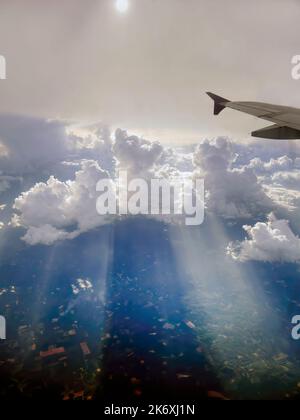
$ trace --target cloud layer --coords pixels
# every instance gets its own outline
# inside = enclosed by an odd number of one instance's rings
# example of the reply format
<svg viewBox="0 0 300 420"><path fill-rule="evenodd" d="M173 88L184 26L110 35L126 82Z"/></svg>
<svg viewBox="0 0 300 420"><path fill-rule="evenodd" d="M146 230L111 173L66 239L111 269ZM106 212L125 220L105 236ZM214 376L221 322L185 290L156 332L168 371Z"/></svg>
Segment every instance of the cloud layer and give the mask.
<svg viewBox="0 0 300 420"><path fill-rule="evenodd" d="M208 190L207 205L209 210L225 218L249 218L272 209L272 201L267 197L254 172L250 167L245 167L238 169L233 167L236 157L232 145L228 139L224 138L219 138L215 141L206 141L199 145L195 153L194 160L195 164L200 170L200 174L205 177L207 192Z"/></svg>
<svg viewBox="0 0 300 420"><path fill-rule="evenodd" d="M277 220L274 215L270 215L266 223L257 223L253 226L244 226L244 229L249 237L242 242L232 243L228 246L227 253L234 259L243 262L252 261L291 263L296 263L300 262L300 238L294 234L289 225L289 222L285 220Z"/></svg>
<svg viewBox="0 0 300 420"><path fill-rule="evenodd" d="M16 199L14 207L18 214L13 217L12 223L16 226L22 226L28 230L23 238L28 244L33 245L39 244L49 245L58 240L68 239L72 239L82 233L107 223L106 218L99 216L96 210L96 202L97 196L96 185L100 179L108 178L108 173L100 168L97 162L93 161L83 161L80 170L76 172L74 181L70 181L62 182L52 176L46 183L39 183Z"/></svg>
<svg viewBox="0 0 300 420"><path fill-rule="evenodd" d="M31 245L43 244L50 245L60 240L72 239L82 233L111 222L111 218L99 216L96 210L97 193L96 186L100 179L110 178L112 183L117 179L119 169L128 171L129 179L141 177L147 181L154 177L165 178L171 181L177 178L204 178L206 191L206 211L226 220L239 220L248 225L255 226L256 221L265 217L275 210L281 219L290 219L300 227L299 211L300 207L299 164L300 160L299 155L287 156L285 144L279 142L276 149L272 143L237 144L224 137L202 141L198 145L185 148L167 148L157 142L152 142L138 136L128 135L126 131L119 129L112 135L109 129L101 124L88 125L70 124L63 122L13 116L0 116L1 163L0 186L1 200L12 189L15 182L19 181L18 187L22 192L15 196L10 226L19 226L25 229L24 241ZM9 212L9 204L5 212ZM245 258L243 252L240 258Z"/></svg>

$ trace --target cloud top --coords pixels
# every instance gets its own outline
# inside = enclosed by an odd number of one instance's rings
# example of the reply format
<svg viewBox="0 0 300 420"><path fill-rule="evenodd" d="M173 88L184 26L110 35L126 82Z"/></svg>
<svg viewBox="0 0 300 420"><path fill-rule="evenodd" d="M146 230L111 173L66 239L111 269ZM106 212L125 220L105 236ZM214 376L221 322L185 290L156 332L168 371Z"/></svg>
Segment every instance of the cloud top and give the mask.
<svg viewBox="0 0 300 420"><path fill-rule="evenodd" d="M227 253L234 259L241 262L252 261L291 263L300 263L300 238L294 234L289 225L289 222L285 220L277 220L274 215L271 214L266 223L257 223L253 226L244 226L244 229L249 237L242 242L232 243L228 246Z"/></svg>

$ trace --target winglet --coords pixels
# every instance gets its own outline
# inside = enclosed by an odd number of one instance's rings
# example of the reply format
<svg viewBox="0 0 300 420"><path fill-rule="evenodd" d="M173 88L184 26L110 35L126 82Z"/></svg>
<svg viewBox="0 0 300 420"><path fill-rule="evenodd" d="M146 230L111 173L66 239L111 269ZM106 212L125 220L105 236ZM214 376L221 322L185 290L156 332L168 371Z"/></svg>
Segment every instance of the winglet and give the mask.
<svg viewBox="0 0 300 420"><path fill-rule="evenodd" d="M210 92L207 92L207 94L214 102L214 115L219 115L226 107L227 103L231 102L230 101L226 99L216 95Z"/></svg>

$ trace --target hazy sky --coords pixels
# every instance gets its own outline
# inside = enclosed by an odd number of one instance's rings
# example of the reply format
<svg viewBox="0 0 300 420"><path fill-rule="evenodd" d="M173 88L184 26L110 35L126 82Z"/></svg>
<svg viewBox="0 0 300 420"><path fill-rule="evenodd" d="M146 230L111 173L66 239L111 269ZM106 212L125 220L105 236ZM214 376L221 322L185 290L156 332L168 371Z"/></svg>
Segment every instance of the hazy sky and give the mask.
<svg viewBox="0 0 300 420"><path fill-rule="evenodd" d="M100 120L115 127L119 126L147 137L169 142L191 142L208 135L226 134L246 138L251 130L261 127L266 123L227 110L218 118L212 117L212 103L205 93L208 89L232 100L258 100L300 106L300 81L294 81L291 76L291 57L300 53L299 34L300 2L296 0L131 0L128 13L120 14L115 7L116 0L0 0L0 53L7 58L8 81L0 81L0 112L11 112L51 118L55 117L79 120Z"/></svg>

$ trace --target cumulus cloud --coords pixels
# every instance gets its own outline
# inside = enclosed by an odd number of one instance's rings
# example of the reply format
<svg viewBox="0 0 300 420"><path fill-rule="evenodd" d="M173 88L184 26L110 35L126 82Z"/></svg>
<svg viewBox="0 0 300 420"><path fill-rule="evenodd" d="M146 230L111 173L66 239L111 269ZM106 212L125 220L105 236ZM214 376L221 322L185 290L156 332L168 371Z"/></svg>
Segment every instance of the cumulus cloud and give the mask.
<svg viewBox="0 0 300 420"><path fill-rule="evenodd" d="M96 209L97 196L96 185L102 179L112 178L116 169L127 170L130 176L142 176L146 178L158 168L166 164L167 159L160 163L164 149L162 145L145 140L135 136L128 136L126 131L116 130L114 143L112 142L109 130L101 126L88 127L88 129L75 127L67 129L56 123L53 127L53 137L59 137L59 142L65 143L59 154L55 156L52 154L53 161L61 162L66 169L64 174L74 175L73 180L61 181L55 176L50 176L47 182L36 183L32 188L15 199L14 208L15 213L12 218L11 225L25 228L26 232L22 239L31 245L43 244L50 245L60 240L72 239L82 233L107 223L112 220L107 216L100 216ZM35 140L29 143L29 149L35 145ZM43 130L48 130L48 125L44 125ZM177 157L173 154L173 163ZM109 173L102 168L106 166ZM54 131L60 127L59 133ZM40 150L35 155L39 156ZM62 153L63 149L67 153Z"/></svg>
<svg viewBox="0 0 300 420"><path fill-rule="evenodd" d="M82 291L84 292L89 291L93 291L93 285L90 279L89 278L85 279L79 279L81 278L77 279L76 283L72 285L73 294L77 295Z"/></svg>
<svg viewBox="0 0 300 420"><path fill-rule="evenodd" d="M294 234L289 225L289 222L285 220L277 220L273 214L271 214L266 223L258 223L253 226L244 226L244 230L247 232L248 238L241 242L228 244L227 252L232 258L238 261L244 262L252 260L266 262L296 263L300 262L300 238Z"/></svg>
<svg viewBox="0 0 300 420"><path fill-rule="evenodd" d="M175 169L181 172L193 172L194 168L193 159L194 154L194 150L190 151L188 147L183 148L165 148L158 162L158 166L167 166Z"/></svg>
<svg viewBox="0 0 300 420"><path fill-rule="evenodd" d="M82 233L107 223L106 217L99 216L96 210L96 203L97 197L96 186L99 180L105 178L109 177L106 171L102 170L96 161L83 161L80 170L76 172L74 181L70 181L62 182L52 176L46 183L38 183L28 191L21 194L15 201L14 208L17 213L13 218L12 224L16 226L23 226L27 231L23 240L32 245L40 244L50 245L58 240L68 239L72 239Z"/></svg>
<svg viewBox="0 0 300 420"><path fill-rule="evenodd" d="M50 245L59 240L71 239L82 233L108 222L107 218L98 215L96 209L97 190L96 185L100 179L109 177L114 182L119 170L126 170L129 178L142 178L148 181L154 177L165 178L171 181L178 178L187 179L194 177L204 178L207 192L206 205L209 211L226 219L242 218L249 219L264 216L274 210L274 206L279 205L294 211L300 206L300 197L294 189L300 177L295 167L297 160L293 160L285 155L263 160L253 158L254 151L249 147L238 145L225 138L202 142L198 147L192 146L185 148L166 148L157 142L152 142L136 136L128 135L126 131L118 129L113 137L109 129L101 124L88 125L69 125L63 122L19 117L2 117L0 119L0 139L1 145L0 162L1 166L0 181L0 191L5 191L14 180L26 178L30 171L35 171L34 180L42 178L43 182L34 181L15 201L11 225L25 228L26 232L23 238L28 244L34 245L39 243ZM278 190L285 190L283 194Z"/></svg>
<svg viewBox="0 0 300 420"><path fill-rule="evenodd" d="M249 165L251 161L253 166L261 167L260 166L268 165L264 170L267 169L271 161L271 167L277 160L280 166L280 161L284 160L289 159L296 165L299 165L300 149L297 142L291 142L283 140L274 142L273 140L250 139L252 141L239 143L234 142L233 145L234 152L239 155L237 161L239 165Z"/></svg>
<svg viewBox="0 0 300 420"><path fill-rule="evenodd" d="M264 214L271 211L273 206L272 200L266 195L255 174L251 168L245 167L238 169L233 167L236 157L231 144L227 138L219 138L214 141L205 141L199 145L194 155L194 163L200 172L205 178L205 184L208 192L207 199L207 206L209 210L225 218L250 218L259 214Z"/></svg>
<svg viewBox="0 0 300 420"><path fill-rule="evenodd" d="M158 162L164 150L162 145L157 142L151 142L135 136L128 136L126 131L118 129L115 134L115 141L113 147L113 151L118 163L118 169L129 171L132 174L138 176L146 175L148 171L151 171Z"/></svg>
<svg viewBox="0 0 300 420"><path fill-rule="evenodd" d="M280 212L286 217L286 215L291 216L295 219L300 208L300 159L292 159L284 155L280 157L272 159L266 162L258 158L251 160L249 165L245 165L244 167L253 169L253 170L258 177L259 182L267 195L274 203Z"/></svg>
<svg viewBox="0 0 300 420"><path fill-rule="evenodd" d="M272 178L272 182L283 187L295 190L300 190L300 172L298 169L297 171L291 172L279 172L273 175Z"/></svg>
<svg viewBox="0 0 300 420"><path fill-rule="evenodd" d="M279 209L281 209L286 214L290 215L294 213L296 217L300 208L300 191L295 190L293 189L289 189L283 186L270 184L271 185L264 185L264 190L265 188L266 193Z"/></svg>
<svg viewBox="0 0 300 420"><path fill-rule="evenodd" d="M53 173L58 165L64 162L79 162L82 160L97 160L105 170L111 170L114 164L112 153L112 145L110 132L108 128L100 124L92 126L77 126L66 121L56 120L48 120L40 118L12 115L0 115L0 165L1 169L0 186L0 192L8 189L14 176L21 176L36 173L40 176L49 173Z"/></svg>
<svg viewBox="0 0 300 420"><path fill-rule="evenodd" d="M182 149L164 148L160 143L148 141L136 136L129 136L126 131L118 129L112 142L109 130L100 127L87 130L85 134L80 129L68 130L67 134L72 146L69 150L67 159L63 163L69 172L71 180L63 181L56 176L51 176L48 181L35 184L29 191L23 193L15 200L14 209L16 213L12 219L12 225L25 227L26 232L23 238L28 244L35 245L39 243L50 245L59 240L72 239L80 234L109 222L111 218L99 216L96 210L96 202L97 198L96 185L100 179L110 177L113 183L118 175L118 170L127 170L129 179L141 177L148 181L153 177L166 178L172 183L177 179L190 179L194 176L204 178L207 191L207 206L208 210L227 219L240 218L250 218L267 214L273 210L274 202L266 194L253 169L247 166L238 166L236 162L238 157L234 149L235 145L226 138L219 138L214 141L204 141L196 149L190 148L186 151ZM102 167L100 151L103 151L102 160L109 161L109 175ZM96 157L88 160L83 157Z"/></svg>
<svg viewBox="0 0 300 420"><path fill-rule="evenodd" d="M79 232L77 231L70 233L67 232L62 229L58 229L50 225L46 224L47 225L35 226L29 226L27 231L25 235L22 239L29 245L36 245L40 244L49 246L60 240L72 239L78 236Z"/></svg>
<svg viewBox="0 0 300 420"><path fill-rule="evenodd" d="M96 160L102 168L111 173L114 171L115 165L115 158L112 149L112 142L110 129L106 126L101 124L91 125L78 127L76 126L67 128L68 139L69 147L68 160L64 162L64 165L74 166L77 162L79 165L81 160Z"/></svg>
<svg viewBox="0 0 300 420"><path fill-rule="evenodd" d="M151 142L136 136L129 136L126 131L120 130L116 131L113 143L109 131L99 127L90 129L83 133L83 129L76 128L67 130L68 138L71 139L72 148L69 148L68 159L61 162L72 180L61 181L57 176L50 176L47 182L39 182L15 199L14 206L15 213L12 218L11 225L25 228L26 232L22 239L31 245L43 244L49 245L61 240L72 239L81 234L111 221L113 217L105 216L99 216L96 210L97 197L96 185L101 178L111 178L112 185L116 183L120 170L128 172L128 182L133 178L142 178L147 181L154 177L165 178L171 181L175 178L181 176L185 179L192 176L193 168L193 155L180 150L166 149L158 142ZM103 169L101 161L108 162L109 173ZM95 160L87 160L82 157L93 157ZM166 216L165 221L169 221ZM187 172L183 172L184 168Z"/></svg>
<svg viewBox="0 0 300 420"><path fill-rule="evenodd" d="M275 159L273 157L270 161L266 162L264 161L260 158L255 158L251 160L248 166L248 167L252 169L258 174L265 174L272 173L280 171L287 171L293 169L295 165L295 161L289 157L287 156L282 156Z"/></svg>

